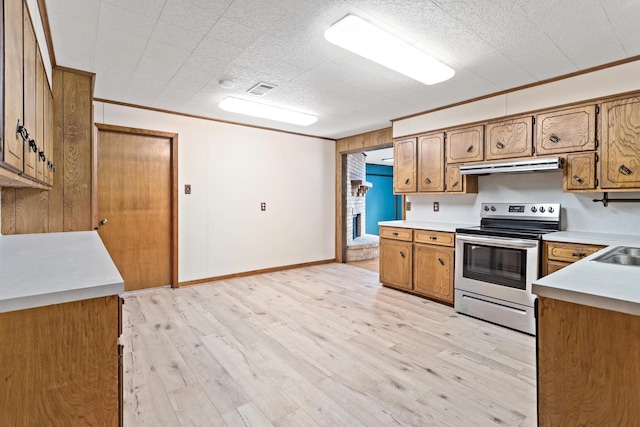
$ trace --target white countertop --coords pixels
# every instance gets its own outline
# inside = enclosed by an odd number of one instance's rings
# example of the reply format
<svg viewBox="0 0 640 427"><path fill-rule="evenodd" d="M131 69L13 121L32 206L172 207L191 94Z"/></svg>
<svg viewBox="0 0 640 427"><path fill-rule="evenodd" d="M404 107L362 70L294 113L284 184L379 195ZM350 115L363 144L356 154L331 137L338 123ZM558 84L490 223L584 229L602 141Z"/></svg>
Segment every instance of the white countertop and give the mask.
<svg viewBox="0 0 640 427"><path fill-rule="evenodd" d="M78 232L30 234L0 236L0 312L5 312L93 298L118 294L124 292L124 282L96 231Z"/></svg>
<svg viewBox="0 0 640 427"><path fill-rule="evenodd" d="M473 225L467 224L453 223L430 221L406 220L397 220L393 221L384 221L378 222L378 226L388 226L393 227L417 229L450 232L455 232L456 228L469 227Z"/></svg>
<svg viewBox="0 0 640 427"><path fill-rule="evenodd" d="M591 261L613 250L618 246L640 247L640 236L576 232L560 232L546 235L544 240L567 242L601 244L609 246L594 254L533 282L532 291L539 296L547 297L630 314L640 315L640 266L632 266L611 264Z"/></svg>

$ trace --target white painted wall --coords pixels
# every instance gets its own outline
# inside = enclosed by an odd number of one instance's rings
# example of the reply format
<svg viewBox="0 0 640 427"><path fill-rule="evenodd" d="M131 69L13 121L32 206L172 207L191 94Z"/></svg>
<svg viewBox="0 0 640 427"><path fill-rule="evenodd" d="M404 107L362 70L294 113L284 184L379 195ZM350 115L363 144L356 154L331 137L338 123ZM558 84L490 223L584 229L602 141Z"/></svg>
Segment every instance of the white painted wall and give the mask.
<svg viewBox="0 0 640 427"><path fill-rule="evenodd" d="M599 232L640 235L640 204L624 203L613 203L605 208L602 203L595 203L591 200L602 198L602 193L562 193L562 171L488 175L479 177L479 193L474 195L407 195L407 201L412 201L412 210L407 212L407 220L427 220L459 223L465 225L478 225L480 221L480 208L482 202L537 202L560 203L562 207L561 220L563 230ZM611 198L640 198L640 193L608 193ZM433 212L433 201L437 201L441 204L439 212Z"/></svg>
<svg viewBox="0 0 640 427"><path fill-rule="evenodd" d="M179 133L179 282L187 281L268 268L335 258L335 142L318 138L307 137L103 103L95 101L95 122ZM192 184L192 195L184 195L184 184ZM267 202L267 212L260 212L260 202Z"/></svg>
<svg viewBox="0 0 640 427"><path fill-rule="evenodd" d="M479 193L475 195L411 195L406 198L412 202L412 210L406 214L408 219L480 224L480 205L484 202L528 202L541 201L562 204L562 226L564 230L640 234L640 204L611 204L605 209L601 203L593 203L592 199L602 197L602 193L562 193L562 173L558 171L533 173L479 176ZM483 120L621 93L640 90L640 60L629 63L518 91L394 122L393 135L397 137L450 127ZM611 198L640 198L640 193L610 193ZM433 212L433 201L440 201L440 212Z"/></svg>

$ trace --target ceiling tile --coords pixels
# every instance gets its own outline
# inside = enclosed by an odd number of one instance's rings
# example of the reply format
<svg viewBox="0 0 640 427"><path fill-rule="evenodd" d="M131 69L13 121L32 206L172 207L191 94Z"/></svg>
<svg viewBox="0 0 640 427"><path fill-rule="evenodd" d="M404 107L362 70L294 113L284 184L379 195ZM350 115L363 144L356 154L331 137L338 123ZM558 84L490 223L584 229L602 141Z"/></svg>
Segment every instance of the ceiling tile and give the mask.
<svg viewBox="0 0 640 427"><path fill-rule="evenodd" d="M616 42L610 45L601 45L593 48L587 52L576 55L569 58L576 67L581 70L616 61L627 56L629 54L617 40ZM637 50L635 54L640 54L640 45L636 43Z"/></svg>
<svg viewBox="0 0 640 427"><path fill-rule="evenodd" d="M501 52L495 50L482 55L473 61L465 68L472 73L494 84L502 90L534 82L534 77L529 74L518 65L504 56Z"/></svg>
<svg viewBox="0 0 640 427"><path fill-rule="evenodd" d="M183 49L191 52L199 45L207 33L206 29L200 29L195 27L191 29L186 29L164 21L158 21L151 36L151 40L153 40L167 45Z"/></svg>
<svg viewBox="0 0 640 427"><path fill-rule="evenodd" d="M196 6L184 0L166 0L164 8L160 16L159 20L164 21L179 27L189 30L196 28L200 30L204 29L209 30L217 21L220 17L223 11L216 7L210 7L206 8ZM216 2L212 2L214 5Z"/></svg>
<svg viewBox="0 0 640 427"><path fill-rule="evenodd" d="M45 0L45 4L48 12L56 12L77 18L82 21L97 23L100 11L101 0Z"/></svg>
<svg viewBox="0 0 640 427"><path fill-rule="evenodd" d="M207 35L207 38L212 38L216 40L223 41L228 44L243 48L247 48L257 41L261 37L262 32L253 28L231 20L223 17L221 17L211 29Z"/></svg>
<svg viewBox="0 0 640 427"><path fill-rule="evenodd" d="M156 19L158 19L162 12L166 0L137 0L133 1L129 0L102 0L103 3L107 3L120 8Z"/></svg>
<svg viewBox="0 0 640 427"><path fill-rule="evenodd" d="M224 17L231 20L244 25L261 30L265 30L275 25L292 8L296 8L296 2L293 0L280 0L276 1L268 0L234 0L224 13Z"/></svg>
<svg viewBox="0 0 640 427"><path fill-rule="evenodd" d="M80 39L89 42L95 42L97 36L98 26L98 21L86 20L63 13L53 11L48 14L51 31L55 31L58 34L62 34Z"/></svg>
<svg viewBox="0 0 640 427"><path fill-rule="evenodd" d="M102 3L100 11L100 27L112 30L118 32L146 38L150 37L156 24L156 19L136 13L108 3Z"/></svg>
<svg viewBox="0 0 640 427"><path fill-rule="evenodd" d="M533 21L544 31L551 31L568 30L576 28L596 28L604 26L609 26L609 22L599 0L565 0L561 1L553 0L538 0L534 1L526 0L516 0L526 11Z"/></svg>

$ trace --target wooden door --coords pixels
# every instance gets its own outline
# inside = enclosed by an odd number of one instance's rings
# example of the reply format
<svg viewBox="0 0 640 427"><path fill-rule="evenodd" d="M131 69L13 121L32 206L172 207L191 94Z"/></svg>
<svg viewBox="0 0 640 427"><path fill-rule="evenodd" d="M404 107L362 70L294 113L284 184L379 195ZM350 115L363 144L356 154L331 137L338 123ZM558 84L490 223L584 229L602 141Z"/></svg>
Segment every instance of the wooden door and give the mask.
<svg viewBox="0 0 640 427"><path fill-rule="evenodd" d="M177 286L177 250L175 226L177 213L174 186L176 173L175 160L176 146L175 135L157 133L131 130L109 126L99 125L97 156L97 220L101 238L124 279L126 291L169 285Z"/></svg>
<svg viewBox="0 0 640 427"><path fill-rule="evenodd" d="M532 137L533 121L533 116L525 116L505 121L492 123L486 125L485 144L486 160L492 160L532 156L533 152L533 141Z"/></svg>
<svg viewBox="0 0 640 427"><path fill-rule="evenodd" d="M394 193L415 193L417 188L416 183L416 138L408 138L406 139L394 141Z"/></svg>
<svg viewBox="0 0 640 427"><path fill-rule="evenodd" d="M444 133L439 133L427 135L418 137L418 192L439 192L444 191Z"/></svg>
<svg viewBox="0 0 640 427"><path fill-rule="evenodd" d="M566 164L564 180L564 191L587 190L594 190L596 187L595 177L596 173L596 168L595 153L574 153L566 156Z"/></svg>
<svg viewBox="0 0 640 427"><path fill-rule="evenodd" d="M457 129L447 132L447 140L446 157L447 163L459 163L480 161L484 160L484 126L480 125L467 128Z"/></svg>
<svg viewBox="0 0 640 427"><path fill-rule="evenodd" d="M536 149L537 155L543 155L557 153L565 153L579 151L595 150L596 146L596 139L595 135L596 127L596 105L586 106L549 112L537 115L536 124Z"/></svg>
<svg viewBox="0 0 640 427"><path fill-rule="evenodd" d="M640 188L640 97L625 99L602 104L602 159L600 188L604 189L627 188Z"/></svg>
<svg viewBox="0 0 640 427"><path fill-rule="evenodd" d="M30 141L24 143L24 152L23 156L24 164L24 174L32 178L36 178L37 157L37 146L42 141L37 141L36 108L36 40L35 35L25 3L24 17L24 78L23 82L24 110L24 124L29 134Z"/></svg>
<svg viewBox="0 0 640 427"><path fill-rule="evenodd" d="M414 248L414 291L427 296L452 304L454 300L453 273L454 249L452 248L416 244Z"/></svg>
<svg viewBox="0 0 640 427"><path fill-rule="evenodd" d="M404 289L412 290L412 243L387 239L380 239L379 257L380 263L379 270L380 278L380 282L387 285Z"/></svg>

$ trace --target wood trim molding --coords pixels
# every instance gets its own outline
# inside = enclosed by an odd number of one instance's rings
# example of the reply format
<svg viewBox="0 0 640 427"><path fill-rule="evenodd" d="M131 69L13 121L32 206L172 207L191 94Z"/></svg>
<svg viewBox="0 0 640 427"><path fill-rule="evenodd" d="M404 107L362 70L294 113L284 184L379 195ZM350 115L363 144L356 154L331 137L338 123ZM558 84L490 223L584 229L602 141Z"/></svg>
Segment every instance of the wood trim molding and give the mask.
<svg viewBox="0 0 640 427"><path fill-rule="evenodd" d="M235 278L252 276L262 274L283 271L300 268L335 263L337 259L328 259L319 261L296 264L250 271L226 275L207 278L181 282L180 281L179 286L188 286Z"/></svg>
<svg viewBox="0 0 640 427"><path fill-rule="evenodd" d="M56 65L54 68L55 69L60 71L72 73L86 76L90 77L95 78L96 74L95 73L77 69L66 67Z"/></svg>
<svg viewBox="0 0 640 427"><path fill-rule="evenodd" d="M105 124L95 123L95 127L96 131L112 132L128 134L161 137L170 139L171 149L171 237L171 288L177 288L181 286L178 280L178 134L174 133L144 129ZM97 176L93 181L93 187L92 191L95 196L92 207L94 213L92 216L94 229L97 229L98 225L97 212L97 195L98 185ZM95 174L97 175L97 137L94 147Z"/></svg>
<svg viewBox="0 0 640 427"><path fill-rule="evenodd" d="M335 139L326 137L300 133L288 131L272 128L247 124L208 117L162 109L117 101L110 100L102 98L94 98L94 102L100 102L109 104L141 109L163 113L204 120L252 128L276 132L299 136L320 139L330 141L335 141Z"/></svg>
<svg viewBox="0 0 640 427"><path fill-rule="evenodd" d="M53 45L50 26L49 21L48 13L46 5L45 0L37 0L37 4L40 12L40 16L43 27L46 42L52 67L56 67L57 66Z"/></svg>
<svg viewBox="0 0 640 427"><path fill-rule="evenodd" d="M563 75L520 86L462 101L420 112L409 115L391 119L391 123L439 111L459 106L494 97L546 84L597 71L613 67L640 60L640 55L631 57L605 64Z"/></svg>

